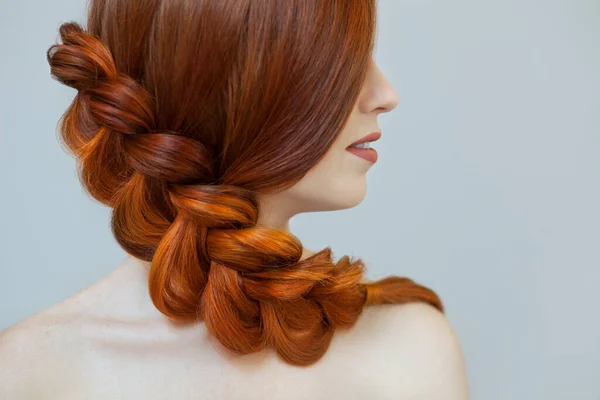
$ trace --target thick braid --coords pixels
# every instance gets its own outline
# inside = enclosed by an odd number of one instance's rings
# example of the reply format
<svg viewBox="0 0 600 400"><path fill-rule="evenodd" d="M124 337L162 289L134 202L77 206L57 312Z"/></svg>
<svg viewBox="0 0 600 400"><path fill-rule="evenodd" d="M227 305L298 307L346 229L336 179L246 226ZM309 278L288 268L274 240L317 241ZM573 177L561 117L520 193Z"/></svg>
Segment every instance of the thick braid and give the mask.
<svg viewBox="0 0 600 400"><path fill-rule="evenodd" d="M228 184L216 185L213 152L198 140L173 132L157 131L153 97L134 79L118 72L110 52L99 39L87 34L75 23L66 23L59 29L64 44L51 47L47 54L53 77L79 91L74 102L64 115L61 128L63 138L68 147L79 159L82 182L92 196L113 208L112 229L121 246L130 254L151 262L148 285L152 302L161 312L172 319L189 321L203 318L209 331L227 348L243 355L272 346L289 364L311 365L326 353L335 329L350 327L356 323L365 305L425 301L442 310L441 304L436 294L406 278L390 277L378 282L361 282L365 271L363 262L344 256L336 264L332 260L331 248L327 248L301 261L302 245L294 235L280 230L256 226L260 206L255 192Z"/></svg>
<svg viewBox="0 0 600 400"><path fill-rule="evenodd" d="M197 140L170 132L159 132L154 130L155 122L152 98L146 90L132 78L117 72L111 53L99 39L86 33L77 23L64 23L60 28L62 44L53 45L46 53L53 77L63 83L78 90L76 97L62 119L61 128L62 138L68 149L78 157L81 182L93 197L113 208L112 229L120 244L136 257L150 261L157 246L175 217L175 209L169 202L167 183L181 183L213 180L211 153Z"/></svg>
<svg viewBox="0 0 600 400"><path fill-rule="evenodd" d="M200 314L210 332L214 334L225 347L240 354L257 351L267 346L273 346L286 361L302 364L312 363L324 353L328 346L335 328L347 328L355 323L364 305L366 294L360 283L364 270L362 262L352 262L345 256L337 265L332 262L330 248L301 261L302 245L296 237L284 231L255 226L258 215L258 204L252 192L232 186L190 186L175 186L171 192L171 201L178 209L180 218L170 228L174 231L193 220L207 229L202 236L200 252L210 259L207 281L201 299ZM181 241L162 241L157 254L182 254ZM166 286L164 267L155 268L151 281ZM171 311L181 308L168 303L172 296L159 305Z"/></svg>
<svg viewBox="0 0 600 400"><path fill-rule="evenodd" d="M122 138L118 135L113 135L108 128L99 124L94 117L86 91L94 86L98 80L116 76L116 71L109 52L98 40L84 35L79 25L72 23L67 23L60 26L60 33L63 44L55 44L47 50L47 59L50 65L52 77L64 84L78 90L76 97L61 119L60 123L61 139L66 148L77 157L81 180L83 185L93 197L105 204L112 205L114 196L119 187L130 177L133 171L126 162ZM103 165L102 171L93 167L99 163Z"/></svg>
<svg viewBox="0 0 600 400"><path fill-rule="evenodd" d="M406 278L390 277L378 282L361 282L365 271L363 262L345 256L333 264L331 250L327 248L301 261L302 245L296 237L283 231L255 225L259 210L255 195L251 192L234 186L170 185L170 201L178 210L177 217L160 244L153 262L150 277L151 295L156 305L163 313L177 319L186 319L192 316L198 302L197 317L204 320L208 330L228 349L239 354L253 353L267 347L273 347L285 361L298 365L309 365L321 358L328 348L335 329L351 327L356 323L365 305L425 301L442 310L442 305L436 294ZM196 285L188 284L193 274Z"/></svg>

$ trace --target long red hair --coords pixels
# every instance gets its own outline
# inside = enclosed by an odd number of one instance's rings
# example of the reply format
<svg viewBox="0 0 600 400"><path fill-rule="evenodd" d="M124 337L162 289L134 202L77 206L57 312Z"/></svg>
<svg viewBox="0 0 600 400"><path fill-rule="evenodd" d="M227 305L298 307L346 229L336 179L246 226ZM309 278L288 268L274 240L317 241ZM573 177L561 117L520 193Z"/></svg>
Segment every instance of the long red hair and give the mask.
<svg viewBox="0 0 600 400"><path fill-rule="evenodd" d="M322 358L336 329L353 327L365 305L425 301L442 310L441 302L434 292L406 278L392 276L376 282L364 281L364 262L344 256L334 263L329 247L301 261L302 245L296 236L282 230L255 226L260 210L256 195L284 189L295 184L320 160L344 126L359 95L373 50L376 27L375 0L322 1L318 0L255 1L169 0L91 0L86 29L76 22L65 22L59 29L62 43L50 46L47 55L52 77L78 91L60 122L61 141L77 159L81 183L91 196L113 209L111 226L118 243L127 253L151 263L148 285L153 305L172 320L202 321L223 346L241 355L273 347L287 363L307 366Z"/></svg>

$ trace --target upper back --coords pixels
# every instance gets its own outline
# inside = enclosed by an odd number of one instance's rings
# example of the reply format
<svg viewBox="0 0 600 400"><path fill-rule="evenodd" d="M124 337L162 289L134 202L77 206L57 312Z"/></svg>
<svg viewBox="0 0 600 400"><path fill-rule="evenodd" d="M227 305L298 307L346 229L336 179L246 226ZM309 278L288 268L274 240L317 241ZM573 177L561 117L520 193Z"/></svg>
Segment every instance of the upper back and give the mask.
<svg viewBox="0 0 600 400"><path fill-rule="evenodd" d="M333 398L358 399L414 399L467 399L467 391L462 354L452 330L441 313L429 305L419 303L366 307L353 329L336 331L328 350L318 362L308 367L299 367L286 364L271 349L244 356L234 355L214 341L202 323L175 325L154 308L148 295L145 271L129 257L123 265L93 285L0 333L0 398L70 399L94 398L197 399L329 399Z"/></svg>

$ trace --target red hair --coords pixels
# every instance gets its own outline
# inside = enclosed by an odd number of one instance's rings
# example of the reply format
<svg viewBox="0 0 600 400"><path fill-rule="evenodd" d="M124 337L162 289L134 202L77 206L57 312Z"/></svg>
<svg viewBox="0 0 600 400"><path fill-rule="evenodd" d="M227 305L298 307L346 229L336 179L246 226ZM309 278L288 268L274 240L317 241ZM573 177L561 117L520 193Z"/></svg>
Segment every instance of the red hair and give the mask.
<svg viewBox="0 0 600 400"><path fill-rule="evenodd" d="M171 319L188 321L201 320L223 346L242 355L272 346L287 363L309 366L324 356L335 329L353 327L365 305L426 301L442 311L437 294L409 279L392 276L376 282L364 281L364 262L344 256L335 263L329 247L301 261L302 243L289 232L255 225L260 211L256 195L288 188L300 180L323 156L345 124L358 97L372 55L376 26L375 0L351 0L324 2L317 0L287 0L283 2L172 0L119 1L91 0L86 30L74 21L60 25L61 44L52 45L46 54L54 78L78 91L60 122L61 139L67 150L77 157L81 183L95 199L113 208L111 228L120 246L131 255L150 262L149 293L156 308Z"/></svg>

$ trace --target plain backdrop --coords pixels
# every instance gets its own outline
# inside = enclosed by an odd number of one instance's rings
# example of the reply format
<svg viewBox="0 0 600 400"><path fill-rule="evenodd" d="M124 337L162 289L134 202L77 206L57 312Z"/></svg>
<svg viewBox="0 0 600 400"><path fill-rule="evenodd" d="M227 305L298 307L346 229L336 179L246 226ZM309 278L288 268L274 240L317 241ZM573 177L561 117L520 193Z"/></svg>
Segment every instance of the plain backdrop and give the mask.
<svg viewBox="0 0 600 400"><path fill-rule="evenodd" d="M374 279L392 274L408 276L438 291L464 349L473 399L500 400L598 400L600 394L600 0L455 0L380 0L376 62L400 95L400 104L394 112L380 116L383 137L376 145L381 160L368 172L368 193L364 203L350 210L300 215L291 220L291 229L313 251L331 245L336 258L346 254L362 257L369 267L368 277ZM57 143L56 124L76 92L51 79L44 51L58 39L58 25L70 19L84 22L84 0L0 1L0 330L77 292L113 269L126 257L110 233L110 210L86 195L77 179L74 160Z"/></svg>

